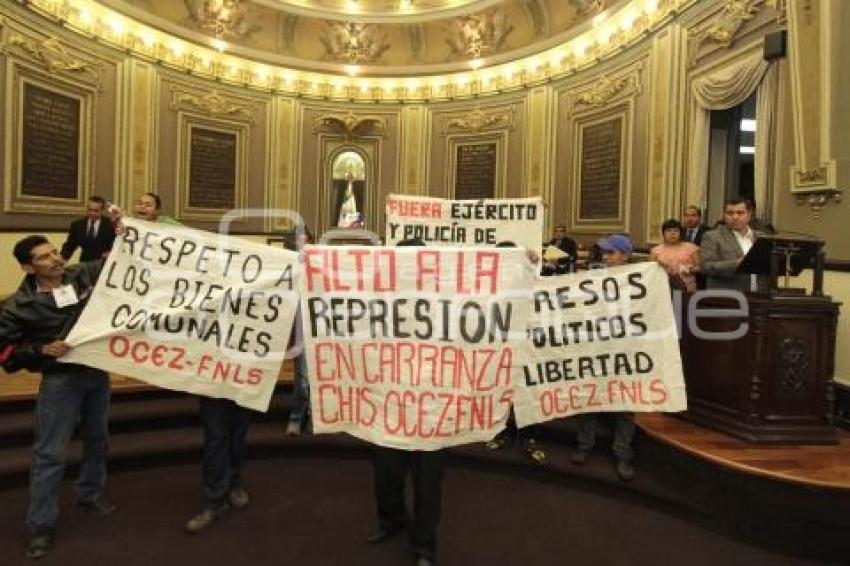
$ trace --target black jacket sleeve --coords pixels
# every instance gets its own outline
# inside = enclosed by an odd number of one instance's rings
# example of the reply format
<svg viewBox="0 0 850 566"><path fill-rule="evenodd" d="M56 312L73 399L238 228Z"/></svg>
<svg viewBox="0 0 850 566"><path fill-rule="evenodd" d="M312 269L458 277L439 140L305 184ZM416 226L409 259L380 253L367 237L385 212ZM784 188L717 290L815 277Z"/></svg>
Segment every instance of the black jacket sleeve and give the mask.
<svg viewBox="0 0 850 566"><path fill-rule="evenodd" d="M66 240L62 246L61 251L61 256L67 261L74 253L76 249L81 245L78 236L78 221L71 222Z"/></svg>

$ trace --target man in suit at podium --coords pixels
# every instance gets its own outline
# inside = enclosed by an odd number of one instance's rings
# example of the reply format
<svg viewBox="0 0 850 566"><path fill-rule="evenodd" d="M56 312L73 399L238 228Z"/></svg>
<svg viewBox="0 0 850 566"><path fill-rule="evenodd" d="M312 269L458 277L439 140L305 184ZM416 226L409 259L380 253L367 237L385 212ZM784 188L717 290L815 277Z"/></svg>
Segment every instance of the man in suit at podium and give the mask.
<svg viewBox="0 0 850 566"><path fill-rule="evenodd" d="M115 230L109 218L104 215L105 209L105 200L98 196L91 196L87 203L85 216L72 222L70 225L67 238L61 249L61 256L67 261L74 253L77 248L81 248L80 262L89 261L105 257L111 249L115 238Z"/></svg>
<svg viewBox="0 0 850 566"><path fill-rule="evenodd" d="M690 205L685 208L682 223L684 227L683 234L683 241L690 242L698 246L701 245L702 240L705 233L709 228L702 221L702 214L701 209L694 205Z"/></svg>
<svg viewBox="0 0 850 566"><path fill-rule="evenodd" d="M700 267L702 274L707 277L707 289L731 289L741 291L757 291L766 289L767 281L766 277L737 272L739 264L752 247L756 239L765 234L753 230L750 226L752 215L752 207L750 201L742 198L734 198L727 201L724 206L724 223L704 235L700 249L701 255Z"/></svg>

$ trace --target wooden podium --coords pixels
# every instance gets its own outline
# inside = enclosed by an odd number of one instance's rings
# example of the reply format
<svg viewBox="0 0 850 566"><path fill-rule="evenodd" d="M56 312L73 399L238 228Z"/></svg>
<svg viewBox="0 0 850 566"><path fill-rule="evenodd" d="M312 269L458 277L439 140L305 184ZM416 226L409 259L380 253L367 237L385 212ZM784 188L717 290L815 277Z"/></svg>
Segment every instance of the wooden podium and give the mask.
<svg viewBox="0 0 850 566"><path fill-rule="evenodd" d="M823 256L818 247L810 265L815 268L814 291L808 295L804 289L786 290L775 286L783 265L789 265L786 248L761 245L772 256L761 262L766 265L771 284L767 294L746 294L747 312L742 314L740 302L728 297L708 296L712 291L685 297L683 302L682 353L689 409L682 417L754 443L809 444L835 444L838 438L832 420L834 360L839 305L821 292ZM748 325L740 337L732 340L717 340L701 333L732 332L743 324ZM708 309L716 309L716 317L692 319L694 312L705 314ZM741 264L759 264L751 258ZM784 263L775 255L786 254Z"/></svg>

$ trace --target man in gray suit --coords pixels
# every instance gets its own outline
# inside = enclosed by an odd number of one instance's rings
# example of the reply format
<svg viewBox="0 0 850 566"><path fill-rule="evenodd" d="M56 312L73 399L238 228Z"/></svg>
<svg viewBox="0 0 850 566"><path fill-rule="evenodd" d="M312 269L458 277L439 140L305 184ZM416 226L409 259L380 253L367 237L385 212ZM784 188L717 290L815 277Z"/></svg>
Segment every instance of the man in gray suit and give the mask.
<svg viewBox="0 0 850 566"><path fill-rule="evenodd" d="M700 250L701 257L700 270L707 278L707 289L732 289L740 291L759 291L766 290L768 278L738 272L737 268L757 238L763 235L749 227L752 216L752 206L749 200L735 197L724 204L724 224L705 233Z"/></svg>

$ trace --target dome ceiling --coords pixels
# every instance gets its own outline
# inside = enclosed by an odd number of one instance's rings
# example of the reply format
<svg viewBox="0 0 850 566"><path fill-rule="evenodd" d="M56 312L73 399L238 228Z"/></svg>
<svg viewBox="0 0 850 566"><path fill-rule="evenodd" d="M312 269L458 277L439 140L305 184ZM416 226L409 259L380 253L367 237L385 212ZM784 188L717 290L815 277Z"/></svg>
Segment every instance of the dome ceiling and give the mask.
<svg viewBox="0 0 850 566"><path fill-rule="evenodd" d="M355 66L363 74L417 75L463 69L472 65L504 62L543 50L588 27L595 16L613 5L624 4L624 0L244 0L101 0L101 4L115 9L137 20L190 40L209 43L217 38L216 45L230 52L266 62L313 70L348 72ZM224 4L224 12L214 11Z"/></svg>
<svg viewBox="0 0 850 566"><path fill-rule="evenodd" d="M314 17L343 20L367 20L372 22L413 21L421 21L476 12L502 2L504 0L254 0L255 4L260 4L290 12Z"/></svg>

